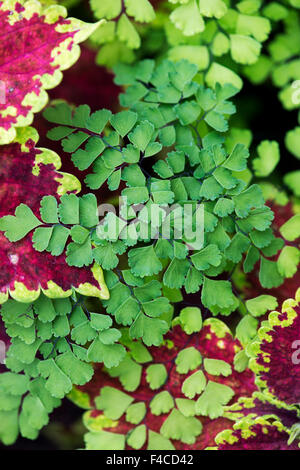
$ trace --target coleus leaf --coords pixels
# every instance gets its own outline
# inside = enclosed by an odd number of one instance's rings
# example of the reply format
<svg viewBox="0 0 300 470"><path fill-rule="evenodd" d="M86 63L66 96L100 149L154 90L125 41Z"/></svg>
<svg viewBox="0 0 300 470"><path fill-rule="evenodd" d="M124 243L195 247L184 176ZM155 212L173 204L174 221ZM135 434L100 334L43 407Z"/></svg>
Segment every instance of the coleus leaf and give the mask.
<svg viewBox="0 0 300 470"><path fill-rule="evenodd" d="M267 324L260 329L258 333L260 341L254 344L254 348L256 352L256 357L251 360L251 369L257 373L257 383L261 388L266 389L274 396L283 401L289 404L294 404L299 402L300 392L300 383L298 377L299 362L298 355L299 341L297 336L300 320L299 298L300 290L296 294L296 299L291 299L287 300L283 303L281 312L274 312L270 313Z"/></svg>
<svg viewBox="0 0 300 470"><path fill-rule="evenodd" d="M41 289L50 297L60 297L71 295L71 287L77 288L79 292L103 298L107 298L107 289L104 282L101 269L95 264L92 270L69 267L66 263L64 255L57 256L55 265L51 255L45 252L39 253L32 248L31 235L16 243L12 244L0 233L0 248L2 268L2 274L0 278L0 299L3 303L7 298L9 293L17 300L28 302L38 298ZM1 194L0 215L12 216L17 206L21 203L26 203L31 208L33 216L39 216L39 203L43 196L51 195L56 198L65 193L80 190L80 184L75 177L57 171L61 164L58 155L51 151L36 148L34 140L37 140L36 132L29 128L24 131L18 130L18 137L12 143L2 147L2 155L0 164L1 184L2 189ZM1 219L1 229L5 230L5 217ZM52 215L50 206L47 210L48 218ZM23 185L18 184L22 177ZM44 206L43 211L46 217L46 210ZM32 214L29 219L34 221Z"/></svg>
<svg viewBox="0 0 300 470"><path fill-rule="evenodd" d="M278 450L299 450L299 411L297 405L299 401L299 387L297 383L299 344L299 340L296 339L300 314L299 305L299 289L295 299L289 299L284 302L280 312L272 312L269 316L268 321L264 322L258 333L257 339L250 346L248 352L252 358L249 365L257 375L256 382L261 391L253 393L251 398L244 397L239 399L238 402L227 408L226 415L237 422L231 430L221 432L216 439L219 449L238 449L257 450L261 449Z"/></svg>
<svg viewBox="0 0 300 470"><path fill-rule="evenodd" d="M236 421L245 418L255 419L259 417L266 417L271 416L276 417L285 427L290 428L296 423L298 422L299 411L297 410L296 406L292 406L285 403L272 396L264 391L255 391L251 397L240 397L237 402L231 405L226 408L226 416L230 417Z"/></svg>
<svg viewBox="0 0 300 470"><path fill-rule="evenodd" d="M67 12L64 7L57 5L45 6L38 1L34 3L24 0L13 3L2 1L0 5L1 16L2 46L0 54L2 58L0 70L1 79L5 86L5 103L0 104L1 115L0 122L0 144L10 143L16 136L16 127L24 127L31 124L33 117L33 113L38 112L47 102L46 88L52 88L58 84L62 77L61 71L68 68L77 60L79 53L78 43L84 41L101 23L88 24L76 19L65 19Z"/></svg>
<svg viewBox="0 0 300 470"><path fill-rule="evenodd" d="M177 325L166 335L164 344L159 347L153 347L148 350L150 354L143 363L138 364L137 359L133 360L132 354L139 342L128 340L128 334L124 332L129 357L116 368L106 372L99 367L92 381L79 389L71 398L76 401L82 394L90 399L90 410L84 415L84 422L91 431L86 436L87 448L91 448L91 438L94 448L104 450L114 446L114 433L124 437L123 449L133 449L138 440L130 438L141 422L147 426L147 435L138 444L141 449L203 449L214 442L213 438L219 431L230 425L230 421L219 416L224 412L221 402L228 402L233 395L237 398L244 392L247 396L254 390L253 377L248 370L240 374L233 369L233 361L236 349L240 349L240 344L234 339L225 324L215 319L206 320L202 328L195 316L201 317L200 312L196 310L183 310L183 316L177 320ZM219 368L209 371L213 373L223 372L225 376L211 375L204 369L201 361L195 364L193 370L176 368L172 365L178 362L179 355L188 343L189 349L194 349L198 355L211 360L207 367L217 364ZM210 401L217 398L209 394L202 399L208 407L214 408L214 417L209 418L205 405L197 414L195 403L202 396L209 381L219 387L220 401L216 408ZM138 380L133 380L132 374L137 372L137 365L143 370L138 375ZM190 334L183 332L182 327L189 330ZM229 391L226 399L223 390ZM155 441L152 434L155 433Z"/></svg>
<svg viewBox="0 0 300 470"><path fill-rule="evenodd" d="M288 440L290 436L290 433L280 422L276 421L272 423L266 419L262 418L258 418L254 420L241 420L233 426L233 430L229 430L222 432L217 436L216 440L219 450L299 450L297 441L295 441L289 445Z"/></svg>

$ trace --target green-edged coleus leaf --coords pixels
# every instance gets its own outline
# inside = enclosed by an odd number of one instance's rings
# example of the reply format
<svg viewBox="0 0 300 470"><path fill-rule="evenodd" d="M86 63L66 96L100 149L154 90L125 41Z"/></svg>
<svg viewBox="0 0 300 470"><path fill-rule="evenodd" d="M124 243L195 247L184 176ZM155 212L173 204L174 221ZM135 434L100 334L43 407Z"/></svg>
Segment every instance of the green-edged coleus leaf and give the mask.
<svg viewBox="0 0 300 470"><path fill-rule="evenodd" d="M273 312L269 314L268 322L258 331L259 340L254 344L255 358L251 360L251 368L257 373L257 384L261 387L268 390L272 395L289 404L295 404L299 402L300 390L298 376L299 363L298 356L298 343L297 332L300 319L299 300L299 289L296 295L296 299L288 299L283 303L281 312Z"/></svg>
<svg viewBox="0 0 300 470"><path fill-rule="evenodd" d="M250 397L242 397L235 403L226 408L226 416L235 421L232 429L225 430L218 434L215 440L219 450L299 450L299 442L297 438L299 433L299 411L297 407L287 403L265 390L256 392ZM285 383L285 379L281 383Z"/></svg>
<svg viewBox="0 0 300 470"><path fill-rule="evenodd" d="M0 139L1 144L10 143L16 136L16 127L24 127L30 125L33 119L33 113L40 111L47 102L47 94L45 90L56 86L62 78L61 70L68 68L77 60L79 49L78 43L84 41L100 24L87 24L77 19L65 19L67 12L63 6L57 5L46 6L39 2L34 3L25 0L21 0L14 4L4 0L0 6L1 15L2 43L3 48L1 53L3 60L1 67L1 80L5 88L5 100L1 100ZM27 40L30 35L30 41Z"/></svg>
<svg viewBox="0 0 300 470"><path fill-rule="evenodd" d="M297 378L299 365L298 354L299 342L297 338L297 334L299 319L299 289L295 298L283 301L281 312L272 311L269 315L268 320L263 323L256 336L247 348L247 353L250 357L250 368L256 373L256 383L261 391L253 393L252 397L242 397L237 402L227 408L225 415L236 422L232 430L223 431L215 438L219 450L237 449L258 450L299 450L298 436L299 432L299 412L298 408L299 396L299 388ZM254 299L251 305L248 300L248 305L260 314L266 311L265 305L274 304L270 295L263 299Z"/></svg>
<svg viewBox="0 0 300 470"><path fill-rule="evenodd" d="M251 397L242 397L238 399L238 401L226 408L226 416L227 416L236 421L246 418L255 419L261 417L268 419L268 417L276 417L281 424L287 428L292 428L294 424L298 422L299 412L295 406L288 405L288 404L263 391L255 391Z"/></svg>
<svg viewBox="0 0 300 470"><path fill-rule="evenodd" d="M222 432L217 436L216 441L219 450L299 450L298 443L296 440L290 444L288 443L291 433L283 424L277 421L272 422L262 417L251 420L242 420L233 425L233 430L227 430Z"/></svg>
<svg viewBox="0 0 300 470"><path fill-rule="evenodd" d="M216 319L205 320L202 327L200 311L195 308L182 310L180 317L175 321L176 326L166 335L164 344L158 347L153 347L148 350L150 354L147 358L142 354L136 355L137 345L142 343L130 340L128 334L124 331L124 339L128 350L126 358L118 367L108 370L98 369L92 381L83 387L78 387L72 398L75 402L82 396L89 397L91 410L85 414L84 421L89 430L85 438L88 449L107 450L115 445L114 435L123 436L127 449L199 449L203 449L214 442L214 437L220 430L230 427L230 420L223 418L223 408L233 397L237 398L243 394L250 395L254 389L253 376L248 369L241 373L233 370L233 362L236 351L240 349L240 344L234 339L225 324ZM187 348L201 359L187 363L187 367L183 367L182 352ZM217 393L210 393L210 388L214 389ZM189 352L187 359L192 357ZM135 373L138 379L133 379Z"/></svg>
<svg viewBox="0 0 300 470"><path fill-rule="evenodd" d="M1 230L6 231L8 237L13 240L24 238L16 243L12 243L4 235L0 233L0 253L3 274L0 278L0 301L4 302L7 298L9 293L13 298L25 302L30 302L38 297L41 289L47 295L51 297L63 297L72 293L72 286L82 293L104 298L108 295L100 266L95 265L92 269L84 268L69 267L60 247L64 247L65 228L61 227L62 231L56 231L51 250L56 256L54 264L51 253L35 251L32 245L31 234L25 235L30 229L37 225L36 218L43 218L45 222L56 223L57 205L58 197L66 193L80 190L80 183L75 177L58 171L61 164L58 155L51 151L36 148L34 141L38 139L36 132L31 128L18 131L18 136L14 142L2 147L2 155L0 164L1 184L1 195L0 224ZM41 250L50 234L45 227L46 233L38 233L33 243ZM42 197L47 196L41 208L41 213L39 208ZM17 207L16 218L12 217ZM20 177L24 183L19 185Z"/></svg>

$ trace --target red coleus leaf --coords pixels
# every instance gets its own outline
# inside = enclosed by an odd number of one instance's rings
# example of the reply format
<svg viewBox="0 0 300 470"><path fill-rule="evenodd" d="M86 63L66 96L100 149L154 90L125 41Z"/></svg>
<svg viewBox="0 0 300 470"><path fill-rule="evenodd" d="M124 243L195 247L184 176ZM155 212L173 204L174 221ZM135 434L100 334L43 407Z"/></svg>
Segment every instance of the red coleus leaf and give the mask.
<svg viewBox="0 0 300 470"><path fill-rule="evenodd" d="M62 77L61 71L70 67L78 58L80 50L77 44L85 40L100 24L90 25L76 19L64 19L67 13L66 9L60 5L43 6L37 1L18 0L20 1L4 0L0 2L0 19L1 35L0 58L0 83L1 87L0 112L0 144L10 143L16 136L15 127L23 127L32 123L34 113L42 109L47 101L46 89L52 88L58 84Z"/></svg>
<svg viewBox="0 0 300 470"><path fill-rule="evenodd" d="M22 240L16 243L12 243L0 232L0 260L1 264L0 281L0 303L5 301L10 293L13 298L20 301L29 302L35 300L39 295L41 288L48 297L65 297L71 295L71 287L84 294L107 299L108 292L104 282L101 268L96 265L91 269L81 269L68 266L63 255L54 258L51 254L45 252L39 253L33 249L30 234ZM27 204L38 217L39 213L39 203L43 196L48 195L59 196L67 192L78 192L80 185L79 181L71 175L57 171L61 164L58 155L50 150L36 148L34 140L38 139L37 133L31 128L17 130L17 137L14 142L1 147L0 168L1 187L0 192L0 217L13 214L17 206L21 203Z"/></svg>
<svg viewBox="0 0 300 470"><path fill-rule="evenodd" d="M259 331L260 342L253 343L252 348L256 354L256 358L251 361L251 368L257 375L257 384L261 389L266 389L274 396L280 400L288 404L296 404L300 402L300 340L299 336L300 326L300 288L296 294L296 300L291 299L287 300L283 303L282 312L272 312L269 316L267 325L264 325Z"/></svg>
<svg viewBox="0 0 300 470"><path fill-rule="evenodd" d="M298 405L300 397L300 371L298 355L300 351L299 347L300 343L298 337L300 322L300 310L299 306L300 290L297 291L296 300L291 299L284 302L282 308L282 312L272 312L269 316L268 322L264 322L258 333L259 341L254 341L248 350L257 356L250 361L250 368L257 374L256 383L262 391L254 392L251 397L242 397L234 404L226 408L224 416L238 422L230 429L222 432L215 438L219 450L299 450L299 440L295 442L299 420L299 413Z"/></svg>
<svg viewBox="0 0 300 470"><path fill-rule="evenodd" d="M222 416L223 410L213 404L215 397L214 393L209 394L210 383L220 387L220 395L230 393L224 399L223 404L234 401L242 395L249 396L255 389L253 374L248 370L238 374L233 368L234 355L241 348L239 342L233 338L227 326L218 319L209 319L204 322L201 332L187 335L178 324L166 335L164 343L161 347L153 347L148 350L149 355L144 355L145 351L141 350L142 345L137 342L125 342L129 351L124 363L117 368L106 371L100 368L96 369L94 377L90 383L75 390L72 397L76 403L86 408L92 408L85 415L84 421L90 431L86 436L87 448L112 449L118 439L120 448L177 449L203 449L214 444L214 437L222 430L231 426L231 421ZM111 397L112 410L105 397L113 390L118 391L115 400ZM143 426L135 432L143 434L146 428L146 438L140 440L133 434L138 426ZM213 369L216 364L222 365L222 372L219 376ZM139 408L142 414L132 423L131 415L137 416ZM119 410L118 418L115 414L115 409ZM123 402L122 397L121 392L126 394Z"/></svg>
<svg viewBox="0 0 300 470"><path fill-rule="evenodd" d="M227 430L219 434L216 439L219 450L299 450L298 443L297 441L292 442L289 446L288 441L290 434L283 424L277 421L271 423L263 418L258 418L252 421L244 420L240 421L233 426L233 430Z"/></svg>

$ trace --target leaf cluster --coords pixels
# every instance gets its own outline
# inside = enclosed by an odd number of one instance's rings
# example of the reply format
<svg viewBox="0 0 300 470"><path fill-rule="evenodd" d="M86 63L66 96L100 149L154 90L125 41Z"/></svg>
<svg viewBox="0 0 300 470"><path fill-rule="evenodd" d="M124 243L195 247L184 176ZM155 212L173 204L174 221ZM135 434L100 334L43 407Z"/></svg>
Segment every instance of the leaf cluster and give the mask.
<svg viewBox="0 0 300 470"><path fill-rule="evenodd" d="M153 22L156 16L153 6L149 0L141 0L137 2L134 0L90 0L90 6L96 18L101 19L105 18L107 21L97 29L90 40L101 47L98 54L97 61L110 67L120 60L131 61L134 59L134 50L140 48L141 44L140 30L143 29L143 25Z"/></svg>
<svg viewBox="0 0 300 470"><path fill-rule="evenodd" d="M117 366L124 357L126 352L124 346L117 343L121 335L118 329L112 328L113 322L109 315L90 312L85 304L86 300L83 296L78 297L74 294L71 298L51 299L43 294L32 304L21 303L11 299L4 303L1 308L1 316L11 340L11 344L7 353L6 364L8 372L2 373L0 379L0 415L1 419L0 436L3 442L7 444L13 443L19 434L30 439L35 439L40 429L48 423L48 416L55 407L59 406L61 399L72 390L73 384L82 385L91 380L94 372L91 362L101 362L108 367Z"/></svg>

